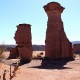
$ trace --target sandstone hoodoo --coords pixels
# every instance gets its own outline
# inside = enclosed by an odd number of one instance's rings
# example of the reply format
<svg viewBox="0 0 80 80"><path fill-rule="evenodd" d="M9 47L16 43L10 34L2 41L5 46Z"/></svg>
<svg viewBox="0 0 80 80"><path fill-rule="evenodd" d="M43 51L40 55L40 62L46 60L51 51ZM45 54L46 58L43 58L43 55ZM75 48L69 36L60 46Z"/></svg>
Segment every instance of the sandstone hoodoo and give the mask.
<svg viewBox="0 0 80 80"><path fill-rule="evenodd" d="M32 25L28 24L19 24L17 27L17 31L15 33L15 37L14 38L16 42L17 46L13 49L11 49L10 53L11 51L9 58L15 58L19 56L20 56L21 61L24 62L30 62L32 58L32 43L31 39L32 41L31 32L31 27L30 26ZM15 56L13 56L14 53Z"/></svg>
<svg viewBox="0 0 80 80"><path fill-rule="evenodd" d="M63 23L61 19L61 13L63 12L64 8L65 7L62 7L59 3L55 2L52 2L48 3L48 4L44 6L44 9L47 14L48 18L47 27L46 35L45 46L45 58L52 59L58 59L69 58L73 58L72 45L71 43L66 36L65 31L64 33Z"/></svg>

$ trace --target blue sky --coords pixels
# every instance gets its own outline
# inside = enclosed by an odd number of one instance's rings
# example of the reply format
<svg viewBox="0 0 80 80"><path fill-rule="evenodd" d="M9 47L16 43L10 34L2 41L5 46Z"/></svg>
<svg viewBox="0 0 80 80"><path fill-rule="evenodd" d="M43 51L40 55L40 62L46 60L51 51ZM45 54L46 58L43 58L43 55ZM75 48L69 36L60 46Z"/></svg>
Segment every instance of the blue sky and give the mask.
<svg viewBox="0 0 80 80"><path fill-rule="evenodd" d="M0 0L0 44L15 44L15 42L14 37L13 39L16 30L16 26L19 24L23 23L27 23L33 25L31 26L32 38L32 43L35 44L43 44L45 43L45 39L47 24L47 16L43 8L43 6L47 4L48 3L53 1L58 2L64 7L65 7L65 9L62 14L62 18L64 25L64 29L69 40L72 41L80 40L80 0Z"/></svg>

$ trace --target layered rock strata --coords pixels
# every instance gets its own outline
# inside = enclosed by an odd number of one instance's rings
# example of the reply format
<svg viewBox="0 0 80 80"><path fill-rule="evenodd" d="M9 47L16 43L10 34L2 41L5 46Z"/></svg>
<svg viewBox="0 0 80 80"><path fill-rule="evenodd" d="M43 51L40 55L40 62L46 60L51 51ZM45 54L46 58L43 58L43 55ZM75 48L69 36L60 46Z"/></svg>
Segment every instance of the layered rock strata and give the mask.
<svg viewBox="0 0 80 80"><path fill-rule="evenodd" d="M45 57L51 59L57 59L68 58L72 58L73 57L72 46L71 42L70 42L66 36L65 31L64 33L63 23L61 19L61 13L62 13L64 9L59 3L55 2L52 2L48 3L48 4L44 6L44 9L47 14L48 18L47 27L46 35L45 46Z"/></svg>
<svg viewBox="0 0 80 80"><path fill-rule="evenodd" d="M11 49L10 53L11 51L9 58L15 58L19 56L20 56L20 58L23 62L23 60L28 61L30 61L32 57L32 45L31 38L32 40L31 33L31 27L30 26L32 25L28 24L19 24L17 27L17 31L15 33L15 37L14 38L16 42L17 46L15 48ZM13 57L13 55L14 55L14 56Z"/></svg>

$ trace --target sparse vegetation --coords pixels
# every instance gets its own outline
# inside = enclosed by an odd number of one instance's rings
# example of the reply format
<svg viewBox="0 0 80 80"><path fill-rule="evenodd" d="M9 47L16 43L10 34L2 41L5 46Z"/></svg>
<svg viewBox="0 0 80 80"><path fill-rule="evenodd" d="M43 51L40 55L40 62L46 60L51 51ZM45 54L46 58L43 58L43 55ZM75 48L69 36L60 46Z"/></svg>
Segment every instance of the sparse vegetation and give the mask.
<svg viewBox="0 0 80 80"><path fill-rule="evenodd" d="M1 45L0 48L0 58L2 58L2 54L4 51L3 47Z"/></svg>
<svg viewBox="0 0 80 80"><path fill-rule="evenodd" d="M3 74L3 80L6 80L5 76L6 74L6 69Z"/></svg>
<svg viewBox="0 0 80 80"><path fill-rule="evenodd" d="M17 62L10 65L10 80L12 80L12 78L16 76L16 72L19 68L19 62ZM11 68L12 70L11 66L15 67L14 68L12 72Z"/></svg>
<svg viewBox="0 0 80 80"><path fill-rule="evenodd" d="M46 54L42 51L34 51L33 53L33 57L31 58L36 59L43 59L44 58L44 54Z"/></svg>
<svg viewBox="0 0 80 80"><path fill-rule="evenodd" d="M4 59L6 57L4 56L6 55L2 54L5 50L5 45L0 45L0 58Z"/></svg>

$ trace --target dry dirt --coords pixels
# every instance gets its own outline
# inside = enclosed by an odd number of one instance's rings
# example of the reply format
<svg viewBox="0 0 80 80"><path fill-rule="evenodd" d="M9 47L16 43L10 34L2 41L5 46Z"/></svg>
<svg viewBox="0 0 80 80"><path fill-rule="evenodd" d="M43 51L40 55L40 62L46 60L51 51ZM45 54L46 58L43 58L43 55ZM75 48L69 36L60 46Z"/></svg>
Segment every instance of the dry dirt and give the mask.
<svg viewBox="0 0 80 80"><path fill-rule="evenodd" d="M28 64L27 64L20 66L16 72L16 75L11 79L14 80L80 80L80 57L78 56L77 56L74 61L70 61L66 63L67 62L62 61L64 62L59 62L61 61L57 62L58 61L53 62L49 63L51 62L48 62L42 66L41 67L42 60L33 60ZM1 72L4 68L4 71L6 69L7 70L6 79L6 80L10 80L9 77L9 65L6 65L11 63L9 62L13 63L11 62L15 62L15 60L3 60L4 64L3 62L0 66L0 70ZM12 68L13 70L13 67Z"/></svg>

